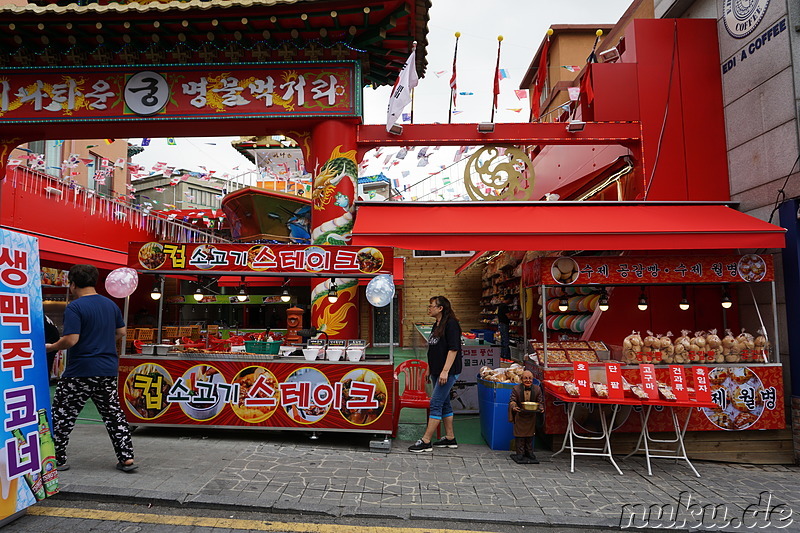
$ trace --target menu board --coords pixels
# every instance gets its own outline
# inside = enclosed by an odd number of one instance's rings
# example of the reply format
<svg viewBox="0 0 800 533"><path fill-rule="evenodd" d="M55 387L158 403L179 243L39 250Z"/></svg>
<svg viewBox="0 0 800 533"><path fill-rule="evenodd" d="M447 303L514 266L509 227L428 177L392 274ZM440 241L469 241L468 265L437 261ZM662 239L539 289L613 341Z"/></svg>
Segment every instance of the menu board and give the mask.
<svg viewBox="0 0 800 533"><path fill-rule="evenodd" d="M0 429L3 446L0 456L0 521L58 492L58 475L49 419L50 401L46 355L44 349L43 312L40 286L41 274L39 263L38 240L33 237L0 229L0 386L3 407Z"/></svg>

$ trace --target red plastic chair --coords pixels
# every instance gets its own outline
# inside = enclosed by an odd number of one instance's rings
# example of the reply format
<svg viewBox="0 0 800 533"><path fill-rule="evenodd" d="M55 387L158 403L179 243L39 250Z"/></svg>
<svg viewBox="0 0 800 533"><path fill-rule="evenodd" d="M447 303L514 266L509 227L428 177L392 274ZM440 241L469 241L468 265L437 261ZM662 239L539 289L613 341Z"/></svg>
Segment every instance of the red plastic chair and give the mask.
<svg viewBox="0 0 800 533"><path fill-rule="evenodd" d="M230 351L230 340L226 339L222 339L219 337L213 335L208 337L210 348L219 351Z"/></svg>
<svg viewBox="0 0 800 533"><path fill-rule="evenodd" d="M135 353L140 354L142 353L142 346L144 342L140 340L133 340L133 345L135 349Z"/></svg>
<svg viewBox="0 0 800 533"><path fill-rule="evenodd" d="M397 435L400 413L401 409L405 407L412 408L426 409L428 417L430 413L430 398L427 392L426 387L429 371L427 363L423 361L415 359L411 359L400 364L394 371L395 403L393 420L393 436ZM405 384L402 394L399 393L400 374L405 375ZM437 435L441 433L437 428Z"/></svg>
<svg viewBox="0 0 800 533"><path fill-rule="evenodd" d="M233 335L229 337L228 342L233 346L240 346L244 345L245 339L245 338L246 337Z"/></svg>
<svg viewBox="0 0 800 533"><path fill-rule="evenodd" d="M205 349L206 345L204 341L202 342L197 342L193 341L190 337L181 337L181 345L186 348L192 348Z"/></svg>

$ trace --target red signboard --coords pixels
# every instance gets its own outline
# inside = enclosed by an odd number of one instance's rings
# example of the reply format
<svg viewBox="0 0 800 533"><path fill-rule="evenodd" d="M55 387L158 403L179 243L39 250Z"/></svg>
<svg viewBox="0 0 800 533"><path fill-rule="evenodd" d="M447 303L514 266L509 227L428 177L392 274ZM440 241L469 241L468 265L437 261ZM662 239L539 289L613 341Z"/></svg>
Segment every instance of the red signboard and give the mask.
<svg viewBox="0 0 800 533"><path fill-rule="evenodd" d="M768 255L745 254L741 255L698 256L638 256L577 257L543 258L523 265L523 281L528 286L540 284L551 285L676 283L706 283L765 282L774 280L773 256Z"/></svg>
<svg viewBox="0 0 800 533"><path fill-rule="evenodd" d="M683 367L679 365L669 365L672 391L678 401L689 401L689 395Z"/></svg>
<svg viewBox="0 0 800 533"><path fill-rule="evenodd" d="M134 424L210 425L228 427L254 426L277 428L342 429L349 430L392 431L392 364L339 363L333 364L310 362L203 361L184 359L123 358L120 362L119 390L127 420Z"/></svg>
<svg viewBox="0 0 800 533"><path fill-rule="evenodd" d="M655 368L653 364L642 364L640 367L641 384L643 389L651 400L657 400L659 396L656 377L655 376Z"/></svg>
<svg viewBox="0 0 800 533"><path fill-rule="evenodd" d="M212 119L335 116L359 116L361 112L360 88L357 83L361 78L358 63L347 61L325 63L293 63L215 66L197 65L169 67L153 67L153 71L134 67L104 67L80 70L55 67L33 73L22 71L3 71L0 80L0 123L65 121L69 122L143 120L156 120L162 115L175 119Z"/></svg>
<svg viewBox="0 0 800 533"><path fill-rule="evenodd" d="M208 273L223 272L255 272L289 274L311 273L326 276L346 274L373 274L390 273L393 260L393 249L381 247L295 245L170 243L150 242L146 243L131 243L129 247L128 266L137 270Z"/></svg>
<svg viewBox="0 0 800 533"><path fill-rule="evenodd" d="M584 362L574 362L573 364L574 384L578 387L581 397L591 397L591 383L588 363Z"/></svg>
<svg viewBox="0 0 800 533"><path fill-rule="evenodd" d="M605 363L609 399L622 399L624 396L621 368L621 364L616 362L609 362L611 361Z"/></svg>
<svg viewBox="0 0 800 533"><path fill-rule="evenodd" d="M695 397L697 401L704 402L711 402L711 391L709 386L708 367L696 366L692 368L694 376L694 381Z"/></svg>

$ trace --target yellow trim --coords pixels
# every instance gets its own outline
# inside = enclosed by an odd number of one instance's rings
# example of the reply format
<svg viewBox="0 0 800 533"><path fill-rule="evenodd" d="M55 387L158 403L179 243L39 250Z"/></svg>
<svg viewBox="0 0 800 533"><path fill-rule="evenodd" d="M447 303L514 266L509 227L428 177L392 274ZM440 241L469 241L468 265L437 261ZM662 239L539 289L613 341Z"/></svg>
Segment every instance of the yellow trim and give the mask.
<svg viewBox="0 0 800 533"><path fill-rule="evenodd" d="M306 533L475 533L464 530L420 528L373 526L367 526L280 522L270 522L255 520L197 517L182 515L160 515L145 513L119 512L77 508L41 506L32 506L27 509L27 513L32 515L136 523L146 523L164 525L209 527L256 531Z"/></svg>

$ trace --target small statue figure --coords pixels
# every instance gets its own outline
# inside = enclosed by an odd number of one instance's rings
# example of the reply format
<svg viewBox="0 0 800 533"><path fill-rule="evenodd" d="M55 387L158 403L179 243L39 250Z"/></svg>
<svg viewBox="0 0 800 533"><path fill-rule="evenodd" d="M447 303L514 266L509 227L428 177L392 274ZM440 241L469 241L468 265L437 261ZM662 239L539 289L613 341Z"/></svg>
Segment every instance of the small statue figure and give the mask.
<svg viewBox="0 0 800 533"><path fill-rule="evenodd" d="M543 395L540 387L533 383L533 374L529 371L524 371L521 377L522 383L513 387L510 399L508 412L509 420L513 425L513 432L515 439L516 453L510 456L512 460L518 464L539 464L533 452L533 440L535 433L537 416L537 412L543 412ZM527 404L531 402L538 403L537 410L524 409L529 405L524 406L523 401Z"/></svg>

